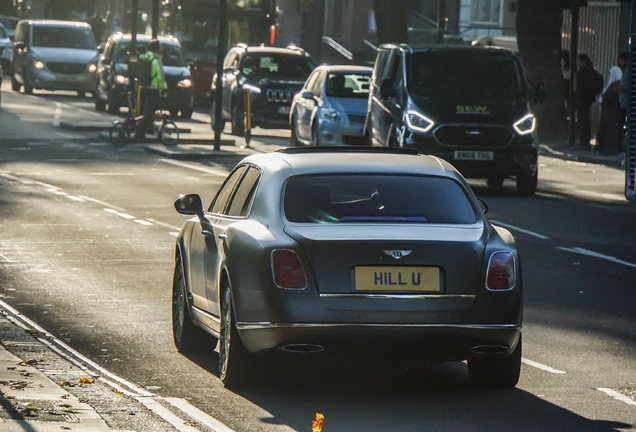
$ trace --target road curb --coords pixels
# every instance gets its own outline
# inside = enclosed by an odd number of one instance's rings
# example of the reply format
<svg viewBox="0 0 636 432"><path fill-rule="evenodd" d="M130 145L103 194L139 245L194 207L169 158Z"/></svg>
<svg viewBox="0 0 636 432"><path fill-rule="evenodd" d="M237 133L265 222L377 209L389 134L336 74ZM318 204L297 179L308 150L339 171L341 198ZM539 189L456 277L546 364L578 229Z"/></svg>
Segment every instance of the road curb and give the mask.
<svg viewBox="0 0 636 432"><path fill-rule="evenodd" d="M178 145L174 147L167 147L160 145L147 145L143 147L146 152L177 160L203 160L220 158L239 157L246 157L255 153L248 151L219 151L203 149L199 148L198 146Z"/></svg>
<svg viewBox="0 0 636 432"><path fill-rule="evenodd" d="M592 153L588 150L580 150L582 153L569 147L559 146L549 143L542 143L540 146L540 154L564 160L586 163L600 164L620 168L625 168L625 157L618 155L597 155Z"/></svg>

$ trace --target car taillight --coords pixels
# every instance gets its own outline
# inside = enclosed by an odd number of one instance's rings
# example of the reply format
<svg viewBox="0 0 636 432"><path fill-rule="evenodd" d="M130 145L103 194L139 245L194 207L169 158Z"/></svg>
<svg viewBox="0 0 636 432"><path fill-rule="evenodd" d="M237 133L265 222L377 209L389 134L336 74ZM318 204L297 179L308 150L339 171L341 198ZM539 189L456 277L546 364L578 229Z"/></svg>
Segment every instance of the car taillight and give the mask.
<svg viewBox="0 0 636 432"><path fill-rule="evenodd" d="M297 254L291 250L274 250L272 253L272 269L274 281L279 288L290 289L304 289L307 287L307 283L304 271L300 260Z"/></svg>
<svg viewBox="0 0 636 432"><path fill-rule="evenodd" d="M486 281L486 287L490 290L496 291L514 288L516 280L514 256L509 252L496 252L491 255L488 267Z"/></svg>

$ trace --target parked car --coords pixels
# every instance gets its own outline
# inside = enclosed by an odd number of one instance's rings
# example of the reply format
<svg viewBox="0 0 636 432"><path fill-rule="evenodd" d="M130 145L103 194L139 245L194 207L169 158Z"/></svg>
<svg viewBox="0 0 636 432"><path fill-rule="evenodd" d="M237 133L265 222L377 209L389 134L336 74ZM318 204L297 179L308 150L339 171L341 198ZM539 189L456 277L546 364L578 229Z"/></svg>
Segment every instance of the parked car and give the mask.
<svg viewBox="0 0 636 432"><path fill-rule="evenodd" d="M413 147L424 153L438 156L450 162L466 177L485 178L490 186L501 186L507 176L515 177L518 193L525 195L533 195L537 188L538 156L535 118L532 112L532 105L545 99L545 92L540 84L532 95L527 87L522 66L517 54L511 50L491 47L443 46L430 46L422 48L413 48L406 45L382 45L378 51L370 97L366 133L371 143L376 145Z"/></svg>
<svg viewBox="0 0 636 432"><path fill-rule="evenodd" d="M20 19L16 17L3 15L0 15L0 24L2 24L5 28L10 39L12 40L14 39L15 29Z"/></svg>
<svg viewBox="0 0 636 432"><path fill-rule="evenodd" d="M105 45L103 53L99 60L97 78L97 88L95 100L95 109L101 112L107 108L110 113L118 113L121 106L128 106L127 92L129 87L128 62L130 54L131 34L115 33L109 37ZM162 47L162 59L165 78L168 85L168 95L162 102L162 108L168 110L172 116L179 115L184 118L191 118L194 104L191 74L183 56L182 48L177 39L171 36L160 36L158 39ZM137 52L141 54L146 53L151 39L150 35L137 35Z"/></svg>
<svg viewBox="0 0 636 432"><path fill-rule="evenodd" d="M250 89L251 101L251 123L252 127L271 128L288 128L292 101L295 95L302 87L314 68L314 61L304 50L295 46L280 48L239 44L230 50L223 61L222 122L231 121L232 133L236 135L244 135L245 123L246 89ZM213 95L212 114L212 126L214 130L214 97ZM212 93L216 92L216 77L212 83Z"/></svg>
<svg viewBox="0 0 636 432"><path fill-rule="evenodd" d="M488 386L515 387L519 377L521 358L522 293L521 266L513 238L507 230L491 225L483 213L484 209L462 176L448 163L436 157L419 155L415 150L360 147L298 147L247 157L233 169L209 206L204 208L199 194L182 195L174 204L178 213L196 216L186 221L177 237L173 289L173 336L177 349L184 352L219 342L220 377L227 386L238 383L253 366L254 354L280 349L303 353L361 347L416 348L421 360L467 361L472 382ZM201 340L198 327L214 337Z"/></svg>
<svg viewBox="0 0 636 432"><path fill-rule="evenodd" d="M10 68L11 61L11 57L13 44L8 35L6 29L4 25L0 24L0 65L2 68L3 73L8 73Z"/></svg>
<svg viewBox="0 0 636 432"><path fill-rule="evenodd" d="M23 87L25 93L31 94L34 89L57 90L74 90L81 96L95 91L95 73L97 69L98 53L91 27L85 23L66 21L42 20L22 20L17 24L13 51L11 73L13 91L18 91Z"/></svg>
<svg viewBox="0 0 636 432"><path fill-rule="evenodd" d="M291 145L307 144L318 145L364 144L364 130L368 105L368 97L371 80L372 68L356 66L320 66L311 74L301 91L294 97L290 115Z"/></svg>

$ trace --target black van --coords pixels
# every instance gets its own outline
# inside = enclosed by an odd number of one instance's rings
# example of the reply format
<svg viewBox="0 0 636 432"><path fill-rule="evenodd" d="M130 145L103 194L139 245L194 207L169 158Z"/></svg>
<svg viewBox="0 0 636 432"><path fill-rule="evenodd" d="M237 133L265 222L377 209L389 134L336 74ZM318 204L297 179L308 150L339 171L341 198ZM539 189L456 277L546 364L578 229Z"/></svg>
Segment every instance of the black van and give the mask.
<svg viewBox="0 0 636 432"><path fill-rule="evenodd" d="M531 93L528 89L521 63L514 51L500 48L444 45L415 48L403 45L383 45L379 48L373 74L366 128L367 137L372 145L413 147L424 153L440 157L451 163L466 177L485 178L490 186L501 186L506 176L516 177L518 193L525 195L533 195L537 186L537 174L538 142L535 131L536 121L531 111ZM540 102L545 96L540 85L534 102Z"/></svg>

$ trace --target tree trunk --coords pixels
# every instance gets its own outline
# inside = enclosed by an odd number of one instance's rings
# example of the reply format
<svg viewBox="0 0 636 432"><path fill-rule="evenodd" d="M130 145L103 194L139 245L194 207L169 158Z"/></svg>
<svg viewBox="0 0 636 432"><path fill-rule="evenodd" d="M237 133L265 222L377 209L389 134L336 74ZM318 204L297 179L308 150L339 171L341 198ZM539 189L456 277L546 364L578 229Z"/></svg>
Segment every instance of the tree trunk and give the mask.
<svg viewBox="0 0 636 432"><path fill-rule="evenodd" d="M567 126L565 106L564 100L567 96L564 90L563 79L561 69L561 30L563 19L562 2L551 0L519 0L516 24L519 51L526 73L527 80L532 90L537 82L543 82L546 88L547 98L545 103L539 104L534 107L539 135L542 140L552 140L562 138Z"/></svg>
<svg viewBox="0 0 636 432"><path fill-rule="evenodd" d="M389 43L408 43L407 17L406 13L408 0L374 0L375 20L376 20L378 44Z"/></svg>

